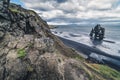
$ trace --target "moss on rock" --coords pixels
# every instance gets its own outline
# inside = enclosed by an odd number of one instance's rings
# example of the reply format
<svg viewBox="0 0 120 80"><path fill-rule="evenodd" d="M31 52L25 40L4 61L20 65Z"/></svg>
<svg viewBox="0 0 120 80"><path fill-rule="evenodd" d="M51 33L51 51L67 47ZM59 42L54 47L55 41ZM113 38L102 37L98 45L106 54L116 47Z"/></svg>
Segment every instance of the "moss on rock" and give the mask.
<svg viewBox="0 0 120 80"><path fill-rule="evenodd" d="M25 49L19 49L17 53L18 53L18 58L24 58L26 54Z"/></svg>

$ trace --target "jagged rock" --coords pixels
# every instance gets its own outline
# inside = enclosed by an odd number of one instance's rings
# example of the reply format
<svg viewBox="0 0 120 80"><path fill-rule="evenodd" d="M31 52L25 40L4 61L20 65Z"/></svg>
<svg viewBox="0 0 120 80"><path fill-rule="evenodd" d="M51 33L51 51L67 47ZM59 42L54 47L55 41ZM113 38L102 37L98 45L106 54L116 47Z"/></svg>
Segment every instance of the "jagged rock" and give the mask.
<svg viewBox="0 0 120 80"><path fill-rule="evenodd" d="M5 33L2 31L0 31L0 40L4 37Z"/></svg>
<svg viewBox="0 0 120 80"><path fill-rule="evenodd" d="M8 13L10 13L8 8L9 6L9 4L10 0L1 0L0 3L0 12L1 10L0 15L1 18L6 18L4 19L10 20L10 14Z"/></svg>
<svg viewBox="0 0 120 80"><path fill-rule="evenodd" d="M93 71L85 66L84 61L85 60L80 60L74 59L79 56L78 55L75 51L70 48L69 48L62 43L56 36L51 33L48 24L43 20L33 11L24 9L19 5L14 4L7 4L8 8L3 7L3 3L1 3L5 0L2 0L0 2L0 9L4 9L0 13L0 80L108 80L98 75ZM4 10L10 11L8 13L4 14L3 15ZM10 15L10 20L8 16L8 15ZM6 0L7 1L9 2L9 0Z"/></svg>
<svg viewBox="0 0 120 80"><path fill-rule="evenodd" d="M105 32L105 28L101 27L100 23L99 25L98 23L94 28L94 30L92 27L92 29L89 35L90 35L90 39L97 40L99 40L100 41L104 39Z"/></svg>

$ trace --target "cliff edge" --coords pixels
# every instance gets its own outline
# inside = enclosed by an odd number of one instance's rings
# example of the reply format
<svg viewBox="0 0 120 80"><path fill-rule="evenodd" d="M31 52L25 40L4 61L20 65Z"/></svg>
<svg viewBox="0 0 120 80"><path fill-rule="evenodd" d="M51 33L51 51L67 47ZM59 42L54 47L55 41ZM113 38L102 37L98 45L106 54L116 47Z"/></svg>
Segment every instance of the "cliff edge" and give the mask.
<svg viewBox="0 0 120 80"><path fill-rule="evenodd" d="M11 1L7 0L1 0L0 3L0 80L109 80L107 79L112 80L116 79L113 77L104 76L104 73L99 72L98 68L99 68L100 64L99 66L96 64L88 63L81 57L77 54L77 52L70 48L66 46L54 35L51 32L46 21L42 20L34 11L28 10L23 8L19 5L14 4L12 3L8 3ZM110 69L118 74L120 74L114 70Z"/></svg>

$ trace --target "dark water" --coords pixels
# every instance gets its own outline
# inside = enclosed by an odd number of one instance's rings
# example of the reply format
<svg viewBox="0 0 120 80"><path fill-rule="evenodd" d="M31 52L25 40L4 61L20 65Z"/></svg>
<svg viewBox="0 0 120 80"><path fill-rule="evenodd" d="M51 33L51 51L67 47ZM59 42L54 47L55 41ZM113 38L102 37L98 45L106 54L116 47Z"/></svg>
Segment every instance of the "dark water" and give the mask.
<svg viewBox="0 0 120 80"><path fill-rule="evenodd" d="M83 26L79 25L62 25L58 26L59 27L55 30L59 31L64 32L71 32L77 34L89 34L89 33L91 30L95 25L81 25ZM105 35L106 39L109 39L114 40L119 42L120 40L120 25L103 25L101 26L105 28Z"/></svg>
<svg viewBox="0 0 120 80"><path fill-rule="evenodd" d="M119 59L120 55L120 25L103 25L101 26L105 28L105 37L104 41L96 43L95 41L95 43L90 40L89 35L89 34L91 30L95 25L59 25L58 28L54 29L51 30L53 34L54 34L63 38L74 41L80 43L81 43L93 48L99 49L99 50L104 52L109 55L118 57ZM106 63L106 62L112 64L110 65L114 66L119 69L120 67L120 61L118 59L109 57L107 56L100 55L97 53L91 53L89 56L96 59L101 62Z"/></svg>
<svg viewBox="0 0 120 80"><path fill-rule="evenodd" d="M85 44L89 46L97 48L109 54L117 56L120 56L120 25L100 25L105 28L105 40L107 40L108 42L103 41L102 43L98 44L98 43L96 44L92 43L89 37L89 34L91 30L95 25L59 25L58 28L52 30L53 34L54 34L61 37L71 40L81 43ZM115 43L111 43L108 41L110 41L113 42Z"/></svg>

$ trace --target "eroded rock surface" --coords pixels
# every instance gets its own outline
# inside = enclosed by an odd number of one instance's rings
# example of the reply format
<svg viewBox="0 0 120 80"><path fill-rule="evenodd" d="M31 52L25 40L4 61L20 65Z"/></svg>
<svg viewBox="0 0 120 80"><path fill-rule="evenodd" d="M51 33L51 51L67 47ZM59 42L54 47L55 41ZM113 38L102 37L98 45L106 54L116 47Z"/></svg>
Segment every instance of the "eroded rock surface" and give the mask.
<svg viewBox="0 0 120 80"><path fill-rule="evenodd" d="M67 47L55 36L51 33L46 22L39 17L34 11L23 9L20 5L10 4L9 4L9 0L6 0L7 2L4 7L3 1L5 1L5 0L1 0L0 3L0 80L101 80L98 74L98 76L90 75L92 72L84 66L83 62L70 58L72 57L76 58L75 57L77 53L75 52L71 49Z"/></svg>

